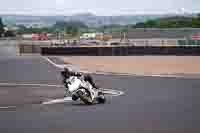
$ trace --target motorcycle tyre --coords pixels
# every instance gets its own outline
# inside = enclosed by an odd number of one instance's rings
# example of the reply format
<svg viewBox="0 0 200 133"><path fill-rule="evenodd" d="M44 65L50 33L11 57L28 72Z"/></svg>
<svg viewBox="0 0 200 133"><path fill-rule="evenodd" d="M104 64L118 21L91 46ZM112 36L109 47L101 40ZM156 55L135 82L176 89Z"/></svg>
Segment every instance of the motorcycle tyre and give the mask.
<svg viewBox="0 0 200 133"><path fill-rule="evenodd" d="M91 103L89 100L91 99L86 98L83 93L82 91L78 91L77 93L81 100L87 105L92 105L93 104L91 100Z"/></svg>
<svg viewBox="0 0 200 133"><path fill-rule="evenodd" d="M97 102L100 104L104 104L106 101L106 99L104 95L99 95L97 98Z"/></svg>

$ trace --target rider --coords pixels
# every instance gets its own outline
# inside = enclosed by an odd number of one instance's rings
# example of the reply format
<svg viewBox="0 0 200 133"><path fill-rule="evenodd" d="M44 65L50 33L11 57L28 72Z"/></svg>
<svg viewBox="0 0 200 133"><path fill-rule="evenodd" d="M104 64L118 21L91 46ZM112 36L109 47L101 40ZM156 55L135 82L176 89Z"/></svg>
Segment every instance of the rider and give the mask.
<svg viewBox="0 0 200 133"><path fill-rule="evenodd" d="M94 82L92 77L90 76L92 75L87 74L83 75L85 74L79 72L71 71L67 68L64 68L64 71L61 72L61 74L63 78L63 83L65 83L66 79L67 79L71 76L75 76L79 77L83 76L84 80L89 82L93 87L94 88L99 89Z"/></svg>

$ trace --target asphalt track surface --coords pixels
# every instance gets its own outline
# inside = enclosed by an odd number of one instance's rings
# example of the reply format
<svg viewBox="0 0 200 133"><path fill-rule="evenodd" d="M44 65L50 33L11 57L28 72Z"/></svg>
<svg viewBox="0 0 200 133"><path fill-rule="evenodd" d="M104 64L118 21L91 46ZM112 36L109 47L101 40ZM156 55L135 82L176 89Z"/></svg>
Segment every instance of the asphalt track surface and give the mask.
<svg viewBox="0 0 200 133"><path fill-rule="evenodd" d="M199 116L200 109L200 84L199 79L151 77L133 76L101 75L93 75L96 82L104 88L116 88L126 93L121 96L108 98L108 102L103 105L98 105L88 106L75 102L71 102L48 105L40 105L41 102L48 99L62 97L64 92L63 88L56 87L34 86L28 86L0 85L0 107L10 107L8 108L0 108L0 133L52 133L93 132L100 133L104 132L123 133L200 133L200 114ZM12 83L35 84L46 84L53 85L61 84L60 81L59 69L48 63L44 58L38 57L8 57L6 58L0 58L0 83Z"/></svg>

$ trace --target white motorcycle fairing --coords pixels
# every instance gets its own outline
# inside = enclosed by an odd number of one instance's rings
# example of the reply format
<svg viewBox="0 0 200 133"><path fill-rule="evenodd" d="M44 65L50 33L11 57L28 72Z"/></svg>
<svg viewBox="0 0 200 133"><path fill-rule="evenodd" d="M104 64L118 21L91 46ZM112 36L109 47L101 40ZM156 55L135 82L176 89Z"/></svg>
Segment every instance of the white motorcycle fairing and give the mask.
<svg viewBox="0 0 200 133"><path fill-rule="evenodd" d="M74 94L82 87L86 89L90 92L90 94L92 101L97 97L98 93L99 92L95 91L90 83L85 81L82 79L75 76L70 76L72 77L68 77L70 78L66 80L67 85L68 87L66 89L67 94L69 94L71 96Z"/></svg>
<svg viewBox="0 0 200 133"><path fill-rule="evenodd" d="M78 89L80 86L81 88L82 81L76 77L74 76L72 76L68 79L67 80L68 86L68 90L71 94L72 93Z"/></svg>

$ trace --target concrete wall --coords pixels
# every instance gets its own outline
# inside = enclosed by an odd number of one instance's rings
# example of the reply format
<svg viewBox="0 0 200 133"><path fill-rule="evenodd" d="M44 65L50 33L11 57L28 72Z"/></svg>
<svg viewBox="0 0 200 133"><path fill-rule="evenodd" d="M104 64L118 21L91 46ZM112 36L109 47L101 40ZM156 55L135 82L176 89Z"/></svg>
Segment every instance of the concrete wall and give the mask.
<svg viewBox="0 0 200 133"><path fill-rule="evenodd" d="M127 47L122 46L118 46L118 47L75 47L42 47L41 50L41 54L44 55L60 55L79 56L119 56L138 55L182 55L200 55L200 47L176 47L172 46L166 47L148 46L149 47L141 46L136 46L138 47L132 46L125 46Z"/></svg>

